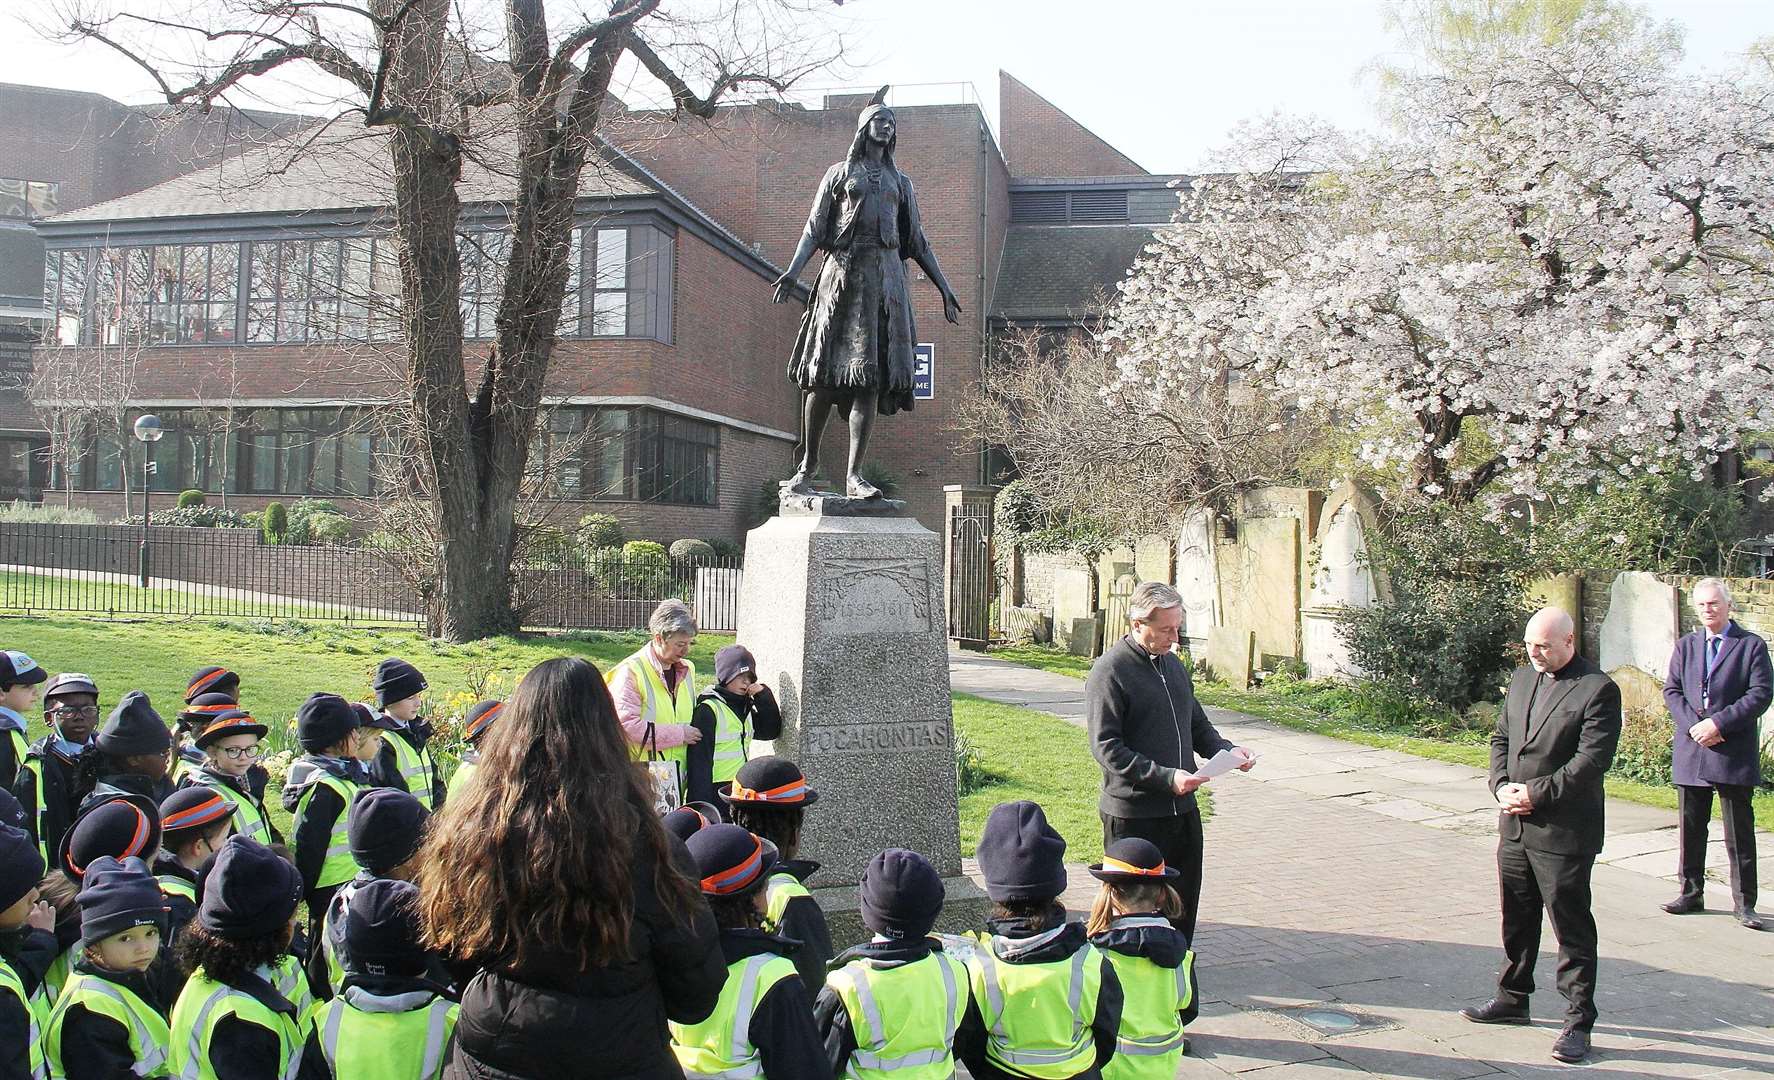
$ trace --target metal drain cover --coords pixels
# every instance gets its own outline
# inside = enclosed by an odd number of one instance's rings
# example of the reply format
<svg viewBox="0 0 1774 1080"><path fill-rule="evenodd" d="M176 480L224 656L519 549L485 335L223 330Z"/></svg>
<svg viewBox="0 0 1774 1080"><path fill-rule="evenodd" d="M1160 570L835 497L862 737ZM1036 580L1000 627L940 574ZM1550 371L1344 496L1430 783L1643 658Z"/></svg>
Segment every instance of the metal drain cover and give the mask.
<svg viewBox="0 0 1774 1080"><path fill-rule="evenodd" d="M1360 1032L1395 1027L1392 1021L1345 1008L1322 1004L1308 1004L1274 1009L1275 1014L1300 1024L1322 1037L1333 1037Z"/></svg>

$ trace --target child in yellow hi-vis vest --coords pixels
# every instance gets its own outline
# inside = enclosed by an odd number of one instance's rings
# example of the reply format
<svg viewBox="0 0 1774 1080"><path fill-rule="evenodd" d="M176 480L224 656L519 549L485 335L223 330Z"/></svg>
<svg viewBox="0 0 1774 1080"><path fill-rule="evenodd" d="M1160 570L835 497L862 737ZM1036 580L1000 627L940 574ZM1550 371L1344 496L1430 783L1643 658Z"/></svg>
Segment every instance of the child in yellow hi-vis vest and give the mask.
<svg viewBox="0 0 1774 1080"><path fill-rule="evenodd" d="M964 962L945 953L939 941L929 936L945 900L945 890L935 869L921 854L892 848L874 857L865 870L859 887L861 920L873 933L872 940L839 956L815 1005L815 1017L834 1077L856 1080L947 1080L955 1074L954 1040L971 1001L970 979Z"/></svg>
<svg viewBox="0 0 1774 1080"><path fill-rule="evenodd" d="M170 1035L165 1004L160 1001L147 973L160 954L168 916L160 886L147 864L138 858L115 859L104 855L89 865L78 898L82 919L81 952L44 1028L44 1052L50 1075L68 1080L101 1080L130 1075L147 1077L167 1075Z"/></svg>
<svg viewBox="0 0 1774 1080"><path fill-rule="evenodd" d="M775 846L734 824L713 824L692 834L686 844L701 876L700 886L718 925L728 975L710 1017L696 1024L669 1023L673 1053L688 1080L741 1077L763 1080L831 1080L813 1021L810 1000L788 955L793 943L761 930L768 877L778 861Z"/></svg>
<svg viewBox="0 0 1774 1080"><path fill-rule="evenodd" d="M763 756L747 762L737 773L729 791L722 793L735 823L775 845L782 858L766 887L766 912L762 928L800 943L793 957L810 999L824 987L826 965L834 953L823 911L804 884L819 867L819 863L797 858L805 809L817 801L819 793L808 785L800 767L786 758Z"/></svg>
<svg viewBox="0 0 1774 1080"><path fill-rule="evenodd" d="M973 1003L957 1035L957 1052L975 1080L1097 1078L1114 1055L1123 1008L1122 989L1111 960L1088 942L1085 925L1068 921L1058 898L1068 886L1064 864L1065 840L1050 827L1040 806L1024 801L997 805L989 814L977 846L977 859L993 906L986 933L946 940L964 958L971 976Z"/></svg>
<svg viewBox="0 0 1774 1080"><path fill-rule="evenodd" d="M55 914L50 905L40 900L37 885L45 866L36 844L24 830L0 822L0 1080L24 1080L46 1076L40 1032L50 1010L42 978L59 954L54 932ZM12 800L6 798L7 821L15 820Z"/></svg>
<svg viewBox="0 0 1774 1080"><path fill-rule="evenodd" d="M296 735L305 753L290 766L282 794L284 808L293 813L293 843L295 864L302 877L310 921L310 948L318 941L320 922L334 893L358 872L350 850L347 831L349 810L356 796L370 785L365 763L381 747L374 731L365 728L359 712L339 695L315 693L302 703L296 714Z"/></svg>
<svg viewBox="0 0 1774 1080"><path fill-rule="evenodd" d="M1194 955L1188 940L1172 921L1183 918L1183 902L1171 884L1181 873L1167 865L1159 848L1144 839L1126 837L1109 845L1102 863L1090 866L1091 874L1104 883L1087 922L1091 943L1110 957L1125 997L1116 1056L1103 1069L1104 1080L1171 1080L1187 1047L1185 1028L1198 1014L1194 977Z"/></svg>
<svg viewBox="0 0 1774 1080"><path fill-rule="evenodd" d="M374 879L352 890L343 914L344 976L338 995L316 1009L304 1049L301 1075L346 1080L372 1080L383 1077L405 1080L441 1080L459 1009L448 988L427 978L431 961L420 943L417 888L404 880Z"/></svg>

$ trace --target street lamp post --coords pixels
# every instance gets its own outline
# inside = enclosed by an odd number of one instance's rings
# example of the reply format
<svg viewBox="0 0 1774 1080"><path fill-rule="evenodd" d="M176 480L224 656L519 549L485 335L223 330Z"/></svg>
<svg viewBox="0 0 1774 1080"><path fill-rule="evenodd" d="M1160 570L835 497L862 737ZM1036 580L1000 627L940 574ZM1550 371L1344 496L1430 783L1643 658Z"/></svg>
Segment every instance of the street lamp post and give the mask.
<svg viewBox="0 0 1774 1080"><path fill-rule="evenodd" d="M143 445L144 460L141 540L139 550L139 584L145 588L149 585L150 575L149 534L148 529L151 480L156 470L153 458L153 444L161 438L164 432L160 420L152 414L144 414L134 422L134 435Z"/></svg>

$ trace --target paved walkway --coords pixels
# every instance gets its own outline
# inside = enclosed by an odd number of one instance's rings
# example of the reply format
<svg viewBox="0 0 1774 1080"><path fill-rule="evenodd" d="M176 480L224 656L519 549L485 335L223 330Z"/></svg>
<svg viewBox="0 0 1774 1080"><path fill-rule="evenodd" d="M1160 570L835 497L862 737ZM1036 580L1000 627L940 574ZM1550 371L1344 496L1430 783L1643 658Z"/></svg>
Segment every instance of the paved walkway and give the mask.
<svg viewBox="0 0 1774 1080"><path fill-rule="evenodd" d="M1536 1076L1565 1067L1548 1057L1563 1006L1552 985L1554 938L1545 931L1535 1025L1525 1028L1478 1028L1457 1016L1459 1006L1489 997L1500 960L1494 859L1495 818L1481 772L1280 727L1242 714L1209 710L1222 733L1259 751L1257 770L1214 781L1215 814L1209 823L1198 955L1203 1006L1180 1076L1276 1078L1362 1075L1420 1078ZM1656 908L1673 894L1674 812L1609 801L1607 848L1594 876L1594 908L1602 936L1595 1055L1582 1067L1607 1077L1745 1077L1774 1074L1774 934L1748 932L1730 919L1728 886L1712 885L1710 914L1672 918ZM1036 708L1082 724L1082 681L957 652L950 657L953 690ZM1774 837L1761 833L1763 894L1773 903ZM1095 883L1079 869L1067 901L1086 908Z"/></svg>

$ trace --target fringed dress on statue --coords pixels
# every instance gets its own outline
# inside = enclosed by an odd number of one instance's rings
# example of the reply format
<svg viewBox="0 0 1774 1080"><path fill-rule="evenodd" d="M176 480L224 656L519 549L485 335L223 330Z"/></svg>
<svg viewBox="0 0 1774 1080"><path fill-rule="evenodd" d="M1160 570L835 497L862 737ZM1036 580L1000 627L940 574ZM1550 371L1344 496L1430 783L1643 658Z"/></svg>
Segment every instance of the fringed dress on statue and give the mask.
<svg viewBox="0 0 1774 1080"><path fill-rule="evenodd" d="M915 331L905 267L906 258L929 257L911 183L891 165L884 165L873 180L862 160L835 164L824 176L805 230L826 254L802 319L787 373L802 390L877 390L878 412L885 415L912 408Z"/></svg>

